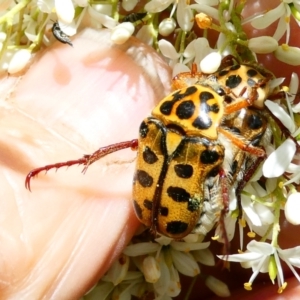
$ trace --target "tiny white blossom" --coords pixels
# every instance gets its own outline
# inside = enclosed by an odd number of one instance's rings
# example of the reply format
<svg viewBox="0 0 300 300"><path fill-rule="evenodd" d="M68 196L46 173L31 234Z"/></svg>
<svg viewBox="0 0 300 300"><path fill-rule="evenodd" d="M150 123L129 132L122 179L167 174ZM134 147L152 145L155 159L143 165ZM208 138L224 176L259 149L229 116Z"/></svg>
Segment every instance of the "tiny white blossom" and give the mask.
<svg viewBox="0 0 300 300"><path fill-rule="evenodd" d="M231 295L227 285L223 282L212 276L208 276L205 281L206 286L216 294L217 296L222 297L228 297Z"/></svg>
<svg viewBox="0 0 300 300"><path fill-rule="evenodd" d="M187 5L187 1L185 0L180 0L178 1L177 14L177 21L179 25L183 31L190 31L193 26L194 22L194 16L191 8Z"/></svg>
<svg viewBox="0 0 300 300"><path fill-rule="evenodd" d="M277 20L279 20L277 26L276 30L273 36L276 40L280 40L282 36L286 33L286 44L288 44L290 36L290 22L291 10L291 6L299 10L299 5L298 1L286 0L282 0L278 6L271 10L259 16L255 16L251 22L252 26L257 29L263 29L268 27ZM296 22L298 20L295 18Z"/></svg>
<svg viewBox="0 0 300 300"><path fill-rule="evenodd" d="M263 175L268 178L278 177L282 175L286 170L288 166L291 162L296 152L296 147L295 142L288 138L267 158L263 166Z"/></svg>
<svg viewBox="0 0 300 300"><path fill-rule="evenodd" d="M295 131L295 125L290 116L281 106L273 101L267 100L265 102L266 107L267 106L274 116L278 118L287 129L292 133Z"/></svg>
<svg viewBox="0 0 300 300"><path fill-rule="evenodd" d="M261 54L265 54L273 52L278 48L278 44L277 40L269 36L259 36L261 37L257 37L249 39L248 44L249 49L256 53Z"/></svg>
<svg viewBox="0 0 300 300"><path fill-rule="evenodd" d="M72 0L55 0L55 7L58 18L60 20L64 23L68 24L72 22L74 18L75 12L74 4L73 4Z"/></svg>
<svg viewBox="0 0 300 300"><path fill-rule="evenodd" d="M208 4L208 2L206 2L206 3L200 0L198 1L194 1L198 3L199 4L194 4L190 5L191 10L192 9L194 9L198 12L204 13L213 18L216 20L218 20L219 16L218 9L210 6L214 6L215 4ZM213 1L211 2L213 3Z"/></svg>
<svg viewBox="0 0 300 300"><path fill-rule="evenodd" d="M42 12L50 14L52 11L55 5L54 2L54 0L37 0L37 6Z"/></svg>
<svg viewBox="0 0 300 300"><path fill-rule="evenodd" d="M122 44L126 42L131 36L133 33L135 29L134 25L130 22L125 22L118 25L114 28L112 29L111 40L116 44Z"/></svg>
<svg viewBox="0 0 300 300"><path fill-rule="evenodd" d="M135 7L138 1L139 0L122 0L122 6L124 10L128 11L132 11Z"/></svg>
<svg viewBox="0 0 300 300"><path fill-rule="evenodd" d="M289 222L294 225L299 225L300 223L300 213L299 215L300 207L300 193L291 193L288 198L284 208L285 216L288 222Z"/></svg>
<svg viewBox="0 0 300 300"><path fill-rule="evenodd" d="M22 50L18 50L13 56L8 66L8 73L13 74L17 73L21 71L25 68L29 61L31 57L31 53L29 50L25 49L20 49Z"/></svg>
<svg viewBox="0 0 300 300"><path fill-rule="evenodd" d="M26 27L25 32L24 32L26 36L28 39L29 40L33 42L36 41L37 37L36 26L37 28L37 22L35 20L31 19L28 23Z"/></svg>
<svg viewBox="0 0 300 300"><path fill-rule="evenodd" d="M153 44L154 34L154 29L152 24L148 24L150 25L143 25L140 29L135 36L144 43L151 46Z"/></svg>
<svg viewBox="0 0 300 300"><path fill-rule="evenodd" d="M153 256L147 256L143 261L143 273L145 277L145 280L150 283L154 283L160 278L161 274L158 262Z"/></svg>
<svg viewBox="0 0 300 300"><path fill-rule="evenodd" d="M118 22L116 20L109 16L108 12L104 11L106 12L99 11L93 7L89 6L88 8L88 12L91 17L97 21L97 23L98 27L102 25L110 29L111 29L115 28L118 24ZM111 6L109 5L108 7L108 5L106 6L107 10L111 11Z"/></svg>
<svg viewBox="0 0 300 300"><path fill-rule="evenodd" d="M171 34L174 30L176 27L176 21L172 18L166 18L160 22L158 30L161 35L163 36L167 36Z"/></svg>
<svg viewBox="0 0 300 300"><path fill-rule="evenodd" d="M161 52L165 57L170 59L173 60L177 60L180 56L179 52L178 54L174 46L169 42L163 39L158 42L158 46Z"/></svg>
<svg viewBox="0 0 300 300"><path fill-rule="evenodd" d="M201 71L207 74L210 74L216 72L220 66L222 58L222 56L217 52L212 52L203 58L200 63L200 67Z"/></svg>
<svg viewBox="0 0 300 300"><path fill-rule="evenodd" d="M296 47L292 47L287 45L288 44L282 44L282 45L278 47L274 53L275 57L279 60L290 65L295 66L296 66L300 65L300 48Z"/></svg>
<svg viewBox="0 0 300 300"><path fill-rule="evenodd" d="M106 275L106 278L115 285L117 285L124 280L128 270L130 260L128 256L124 254L121 254L121 255L112 265L108 271Z"/></svg>
<svg viewBox="0 0 300 300"><path fill-rule="evenodd" d="M176 1L174 0L152 0L146 4L144 8L147 11L151 13L156 13L160 12L164 10L173 3Z"/></svg>

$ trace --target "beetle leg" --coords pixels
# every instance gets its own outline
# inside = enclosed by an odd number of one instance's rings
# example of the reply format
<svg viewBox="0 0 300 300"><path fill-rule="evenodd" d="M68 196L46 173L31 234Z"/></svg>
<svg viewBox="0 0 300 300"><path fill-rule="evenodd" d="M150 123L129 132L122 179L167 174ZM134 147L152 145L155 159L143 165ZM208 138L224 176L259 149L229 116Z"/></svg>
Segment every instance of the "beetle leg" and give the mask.
<svg viewBox="0 0 300 300"><path fill-rule="evenodd" d="M261 148L253 146L250 144L245 143L245 140L244 140L240 137L239 136L232 133L232 132L221 127L220 128L219 126L218 131L222 134L228 139L237 147L243 151L247 152L258 157L262 157L264 158L267 156L266 155L265 151Z"/></svg>
<svg viewBox="0 0 300 300"><path fill-rule="evenodd" d="M84 165L83 173L86 172L87 168L93 163L103 157L114 152L124 149L129 148L133 150L137 150L138 144L138 140L134 138L134 140L122 142L103 147L99 149L90 155L84 155L81 159L67 161L44 166L42 167L31 170L26 177L25 182L25 187L31 191L30 184L31 179L43 171L48 171L52 169L58 169L62 167L69 167L75 165Z"/></svg>

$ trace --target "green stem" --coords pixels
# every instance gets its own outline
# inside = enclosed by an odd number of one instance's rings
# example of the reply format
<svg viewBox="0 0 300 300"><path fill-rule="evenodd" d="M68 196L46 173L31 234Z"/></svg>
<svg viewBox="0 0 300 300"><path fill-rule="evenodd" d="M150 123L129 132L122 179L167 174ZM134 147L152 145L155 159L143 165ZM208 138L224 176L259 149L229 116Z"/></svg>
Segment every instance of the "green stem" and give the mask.
<svg viewBox="0 0 300 300"><path fill-rule="evenodd" d="M111 1L112 9L112 18L113 18L117 21L119 21L119 17L118 6L119 1L117 0L113 0Z"/></svg>
<svg viewBox="0 0 300 300"><path fill-rule="evenodd" d="M19 19L18 26L16 30L17 33L15 41L16 45L19 45L20 44L21 36L22 38L22 33L23 17L25 9L25 7L23 7L20 11L19 15Z"/></svg>
<svg viewBox="0 0 300 300"><path fill-rule="evenodd" d="M184 300L189 300L190 298L190 296L193 290L193 288L196 282L197 278L197 276L193 277L193 278L189 286L188 290L185 295Z"/></svg>
<svg viewBox="0 0 300 300"><path fill-rule="evenodd" d="M0 24L6 22L12 22L13 17L25 7L31 0L21 0L19 3L9 10L6 14L1 17L0 18Z"/></svg>

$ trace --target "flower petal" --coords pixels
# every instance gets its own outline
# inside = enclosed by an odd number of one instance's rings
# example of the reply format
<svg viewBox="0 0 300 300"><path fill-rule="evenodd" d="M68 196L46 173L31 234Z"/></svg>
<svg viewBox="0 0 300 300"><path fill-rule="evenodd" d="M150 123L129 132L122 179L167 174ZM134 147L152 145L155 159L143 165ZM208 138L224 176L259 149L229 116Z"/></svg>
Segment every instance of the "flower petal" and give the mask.
<svg viewBox="0 0 300 300"><path fill-rule="evenodd" d="M278 118L288 130L292 133L295 131L295 125L290 116L281 106L274 102L266 99L265 104L267 106L274 116Z"/></svg>
<svg viewBox="0 0 300 300"><path fill-rule="evenodd" d="M60 20L64 23L68 24L71 23L74 18L75 12L74 6L72 0L55 0L55 6L57 15L59 20Z"/></svg>
<svg viewBox="0 0 300 300"><path fill-rule="evenodd" d="M258 29L262 29L266 28L282 16L285 12L285 7L283 3L279 3L281 4L279 5L275 8L262 15L261 17L257 18L251 22L251 24L254 28Z"/></svg>
<svg viewBox="0 0 300 300"><path fill-rule="evenodd" d="M296 47L292 47L287 45L288 44L282 44L282 45L278 47L274 53L275 57L279 60L290 65L295 66L296 66L300 65L300 48Z"/></svg>
<svg viewBox="0 0 300 300"><path fill-rule="evenodd" d="M179 58L180 56L181 55L177 53L173 45L169 42L163 39L158 42L158 46L161 52L164 56L173 60L175 60Z"/></svg>
<svg viewBox="0 0 300 300"><path fill-rule="evenodd" d="M220 66L222 58L220 54L217 52L212 52L203 58L200 63L200 67L201 71L207 74L210 74L216 72Z"/></svg>
<svg viewBox="0 0 300 300"><path fill-rule="evenodd" d="M269 255L273 254L275 250L273 246L268 243L262 242L258 242L254 240L253 240L247 244L247 250L253 252L260 253L264 255Z"/></svg>
<svg viewBox="0 0 300 300"><path fill-rule="evenodd" d="M292 193L288 198L286 202L284 212L285 210L285 216L288 222L294 225L299 225L300 223L300 213L299 215L300 207L300 193Z"/></svg>
<svg viewBox="0 0 300 300"><path fill-rule="evenodd" d="M287 139L268 157L263 165L263 175L268 178L278 177L282 175L285 171L292 160L296 151L296 147L295 143L291 139Z"/></svg>
<svg viewBox="0 0 300 300"><path fill-rule="evenodd" d="M200 272L199 266L192 255L189 253L185 253L178 251L175 250L171 248L171 253L174 265L177 270L181 273L187 276L193 277L199 274Z"/></svg>

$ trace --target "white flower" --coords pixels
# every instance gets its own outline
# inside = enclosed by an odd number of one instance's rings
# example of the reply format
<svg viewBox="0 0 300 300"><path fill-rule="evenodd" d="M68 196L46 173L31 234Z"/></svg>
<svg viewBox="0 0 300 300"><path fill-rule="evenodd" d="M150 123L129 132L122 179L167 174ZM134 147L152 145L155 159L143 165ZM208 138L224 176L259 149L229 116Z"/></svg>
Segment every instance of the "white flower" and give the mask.
<svg viewBox="0 0 300 300"><path fill-rule="evenodd" d="M122 6L124 10L128 11L132 11L135 7L138 1L139 0L122 0Z"/></svg>
<svg viewBox="0 0 300 300"><path fill-rule="evenodd" d="M13 56L8 66L8 73L13 74L17 73L21 71L25 68L29 61L31 57L31 53L29 50L25 49L20 49L22 50L18 50Z"/></svg>
<svg viewBox="0 0 300 300"><path fill-rule="evenodd" d="M264 54L273 52L278 48L278 44L277 40L269 36L259 36L261 37L257 37L249 39L248 44L249 49L254 52L260 54Z"/></svg>
<svg viewBox="0 0 300 300"><path fill-rule="evenodd" d="M273 36L276 40L280 40L286 31L286 44L288 44L290 36L290 20L291 10L290 6L293 6L293 10L295 7L298 12L300 7L298 1L282 0L280 4L274 9L270 10L266 13L259 16L255 16L254 20L252 20L251 24L254 28L259 29L263 29L268 27L277 20L279 19L276 30Z"/></svg>
<svg viewBox="0 0 300 300"><path fill-rule="evenodd" d="M163 20L162 20L159 25L158 32L159 30L160 35L164 36L168 36L169 35L173 32L176 27L176 21L172 18L167 18Z"/></svg>
<svg viewBox="0 0 300 300"><path fill-rule="evenodd" d="M216 72L220 66L222 58L222 56L217 52L212 52L203 58L200 63L200 70L205 73L208 74L210 74Z"/></svg>
<svg viewBox="0 0 300 300"><path fill-rule="evenodd" d="M273 283L277 276L278 282L279 290L283 290L286 285L283 274L282 267L279 260L278 255L285 261L288 261L287 253L290 253L285 251L285 256L281 253L286 250L280 251L268 243L260 242L253 240L247 245L247 251L243 253L230 255L226 256L218 256L219 258L234 262L240 262L244 268L252 268L253 273L250 278L248 282L244 284L245 289L250 290L252 289L252 284L255 279L259 273L269 273L270 278ZM296 252L300 250L297 249Z"/></svg>
<svg viewBox="0 0 300 300"><path fill-rule="evenodd" d="M55 7L58 18L60 20L64 23L68 24L72 22L74 18L75 12L74 4L73 4L72 0L55 0Z"/></svg>
<svg viewBox="0 0 300 300"><path fill-rule="evenodd" d="M297 66L300 65L300 49L297 47L292 47L286 44L282 44L282 45L278 47L274 53L275 57L279 60L285 63L289 64L293 66Z"/></svg>
<svg viewBox="0 0 300 300"><path fill-rule="evenodd" d="M284 208L285 214L287 221L294 225L299 225L300 223L300 213L299 215L300 207L300 193L291 193L288 198Z"/></svg>
<svg viewBox="0 0 300 300"><path fill-rule="evenodd" d="M286 170L288 166L291 162L296 152L296 146L294 141L288 138L273 152L269 155L265 162L263 166L263 175L268 178L278 177L282 175Z"/></svg>
<svg viewBox="0 0 300 300"><path fill-rule="evenodd" d="M230 296L230 292L227 285L221 281L216 278L212 276L208 276L205 281L206 286L216 294L217 296L222 297L228 297Z"/></svg>
<svg viewBox="0 0 300 300"><path fill-rule="evenodd" d="M204 13L209 16L210 16L216 20L218 20L219 16L219 13L217 8L213 7L211 7L217 5L219 1L215 0L209 0L205 1L199 0L194 1L198 4L194 4L190 5L191 10L192 9L195 9L197 12Z"/></svg>
<svg viewBox="0 0 300 300"><path fill-rule="evenodd" d="M118 22L110 16L112 8L111 9L111 5L108 5L104 6L100 6L102 7L96 6L93 7L91 6L88 7L88 11L89 15L92 17L92 21L93 19L98 22L97 23L98 28L102 25L110 29L112 29L118 25Z"/></svg>
<svg viewBox="0 0 300 300"><path fill-rule="evenodd" d="M191 8L187 5L187 1L185 0L180 0L178 1L177 14L177 21L182 30L186 32L186 31L190 31L192 29L194 22L194 16Z"/></svg>
<svg viewBox="0 0 300 300"><path fill-rule="evenodd" d="M152 24L148 25L143 25L140 29L135 36L144 43L151 46L153 44L154 34L154 29Z"/></svg>
<svg viewBox="0 0 300 300"><path fill-rule="evenodd" d="M123 22L112 29L111 40L116 44L122 44L126 42L130 37L133 33L135 29L134 25L130 22Z"/></svg>
<svg viewBox="0 0 300 300"><path fill-rule="evenodd" d="M112 265L108 271L106 275L106 279L111 282L115 285L117 285L124 280L124 279L127 274L130 260L129 257L123 254L121 254L121 255Z"/></svg>
<svg viewBox="0 0 300 300"><path fill-rule="evenodd" d="M164 10L173 3L177 1L175 0L152 0L146 4L144 8L147 11L151 13L156 13L160 12Z"/></svg>

